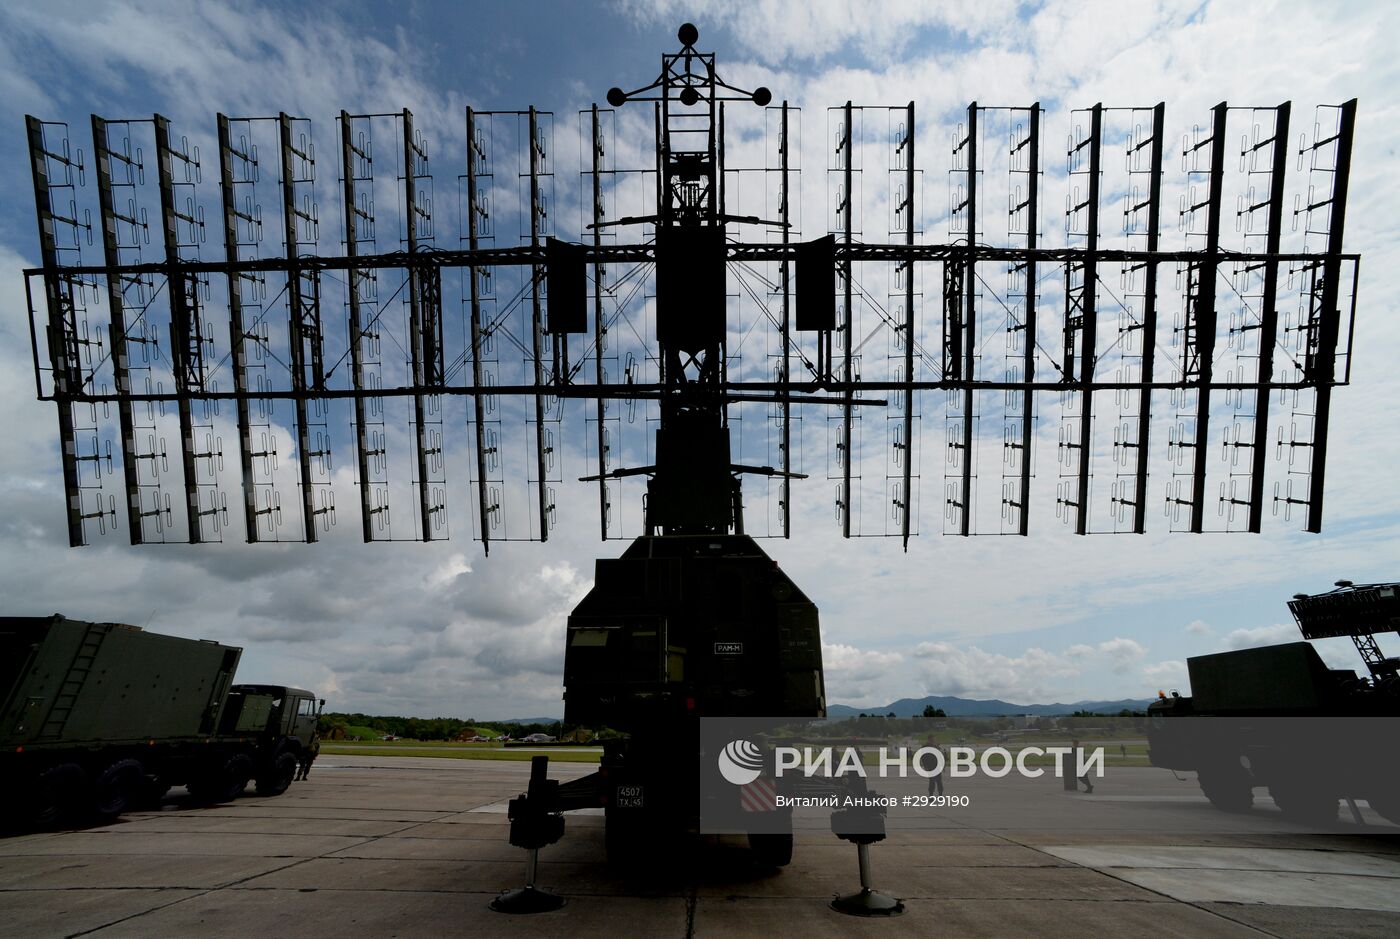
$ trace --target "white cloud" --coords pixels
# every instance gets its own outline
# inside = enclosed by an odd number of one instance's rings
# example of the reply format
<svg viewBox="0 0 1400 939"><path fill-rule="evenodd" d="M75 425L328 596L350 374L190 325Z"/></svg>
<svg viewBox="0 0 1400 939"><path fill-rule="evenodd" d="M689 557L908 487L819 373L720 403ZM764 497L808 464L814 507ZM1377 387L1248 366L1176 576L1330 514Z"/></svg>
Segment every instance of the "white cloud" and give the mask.
<svg viewBox="0 0 1400 939"><path fill-rule="evenodd" d="M1031 648L1019 656L991 653L974 646L962 648L946 643L920 643L914 653L920 659L918 673L924 694L944 694L965 697L991 697L1005 694L1014 703L1029 703L1042 697L1061 680L1078 676L1083 668L1080 664L1039 648Z"/></svg>
<svg viewBox="0 0 1400 939"><path fill-rule="evenodd" d="M1169 660L1155 663L1143 667L1142 674L1147 679L1147 683L1173 687L1179 687L1187 681L1187 667L1185 662L1180 660Z"/></svg>
<svg viewBox="0 0 1400 939"><path fill-rule="evenodd" d="M839 53L856 51L870 63L887 67L903 59L923 30L939 30L950 38L961 36L984 37L996 33L1006 34L1017 17L1018 0L949 0L933 4L918 0L885 0L877 3L842 0L807 2L800 0L713 0L700 9L682 0L623 0L615 5L625 13L651 25L676 26L693 15L701 34L699 49L712 49L717 37L710 33L711 26L722 26L741 49L768 64L819 61Z"/></svg>
<svg viewBox="0 0 1400 939"><path fill-rule="evenodd" d="M1107 673L1126 675L1148 652L1147 647L1132 639L1117 637L1095 645L1075 644L1058 653L1033 646L1020 655L989 652L975 645L961 645L948 642L923 642L912 648L910 675L919 682L922 694L949 695L978 698L996 697L1015 703L1051 703L1077 699L1111 697L1097 680L1095 690L1084 695L1068 690ZM1143 691L1137 687L1129 696L1143 697Z"/></svg>
<svg viewBox="0 0 1400 939"><path fill-rule="evenodd" d="M1098 651L1107 657L1112 664L1113 671L1124 672L1135 663L1147 654L1147 648L1137 641L1121 637L1117 637L1099 644Z"/></svg>
<svg viewBox="0 0 1400 939"><path fill-rule="evenodd" d="M1187 624L1183 629L1187 634L1203 636L1213 635L1214 631L1210 625L1203 620L1197 619Z"/></svg>
<svg viewBox="0 0 1400 939"><path fill-rule="evenodd" d="M822 654L827 697L829 701L857 705L868 704L883 705L892 700L890 678L905 659L900 653L876 650L863 650L851 645L838 643L823 643Z"/></svg>
<svg viewBox="0 0 1400 939"><path fill-rule="evenodd" d="M1290 624L1276 623L1271 625L1251 628L1242 628L1231 631L1224 639L1229 649L1242 649L1301 640L1296 625Z"/></svg>

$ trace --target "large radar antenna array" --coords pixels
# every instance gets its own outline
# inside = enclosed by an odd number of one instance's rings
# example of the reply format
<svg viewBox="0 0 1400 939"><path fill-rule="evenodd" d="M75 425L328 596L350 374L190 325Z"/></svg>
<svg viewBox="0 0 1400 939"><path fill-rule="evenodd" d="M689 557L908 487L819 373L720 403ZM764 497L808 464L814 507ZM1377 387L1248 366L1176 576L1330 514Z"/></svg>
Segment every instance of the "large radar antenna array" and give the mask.
<svg viewBox="0 0 1400 939"><path fill-rule="evenodd" d="M556 524L566 460L584 454L604 537L712 532L790 537L794 516L812 514L821 451L840 534L912 538L930 516L949 534L1028 534L1032 515L1057 516L1075 533L1144 532L1154 502L1178 531L1260 531L1269 512L1320 531L1332 390L1349 379L1359 257L1342 250L1356 101L1323 106L1298 138L1290 104L1215 107L1174 142L1164 104L1073 110L1060 167L1049 155L1046 111L1037 103L933 116L947 131L947 206L923 197L933 131L916 126L915 106L836 105L827 114L826 157L827 211L802 213L802 111L724 82L688 23L654 81L580 113L579 224L572 241L560 207L574 201L551 111L468 111L465 170L458 180L458 243L446 236L450 199L435 191L424 124L408 111L339 115L336 146L317 150L308 118L218 116L216 135L182 134L165 117L94 118L87 156L66 123L27 118L42 266L25 272L38 397L55 403L70 544L125 534L129 542L321 540L335 523L338 485L366 541L445 539L457 511L482 542L547 539ZM654 163L617 144L624 108L653 105ZM938 498L918 498L929 464L942 466ZM739 478L756 475L746 520ZM1056 458L1054 472L1036 474L1036 456Z"/></svg>

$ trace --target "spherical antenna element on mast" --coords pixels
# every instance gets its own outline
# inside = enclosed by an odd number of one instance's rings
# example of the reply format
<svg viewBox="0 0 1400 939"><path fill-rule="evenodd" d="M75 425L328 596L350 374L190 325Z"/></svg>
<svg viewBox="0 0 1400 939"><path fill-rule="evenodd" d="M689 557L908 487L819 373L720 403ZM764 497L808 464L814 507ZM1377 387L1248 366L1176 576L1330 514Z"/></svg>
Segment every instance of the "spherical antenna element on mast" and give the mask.
<svg viewBox="0 0 1400 939"><path fill-rule="evenodd" d="M614 107L619 107L626 103L627 99L626 93L620 87L612 87L607 94L607 100L610 105Z"/></svg>
<svg viewBox="0 0 1400 939"><path fill-rule="evenodd" d="M768 88L759 86L752 94L752 99L756 105L763 107L768 105L772 101L772 96L771 92Z"/></svg>
<svg viewBox="0 0 1400 939"><path fill-rule="evenodd" d="M694 87L688 86L679 91L679 99L682 104L688 106L694 106L700 101L700 95Z"/></svg>
<svg viewBox="0 0 1400 939"><path fill-rule="evenodd" d="M678 31L677 36L683 47L688 47L693 46L698 40L698 30L696 26L688 22L681 25Z"/></svg>

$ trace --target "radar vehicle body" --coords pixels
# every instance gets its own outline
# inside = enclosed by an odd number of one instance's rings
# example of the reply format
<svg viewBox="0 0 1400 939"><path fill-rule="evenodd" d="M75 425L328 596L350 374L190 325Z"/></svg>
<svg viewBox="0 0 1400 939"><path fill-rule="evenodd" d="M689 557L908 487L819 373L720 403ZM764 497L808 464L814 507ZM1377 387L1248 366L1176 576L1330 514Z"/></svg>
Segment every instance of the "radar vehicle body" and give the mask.
<svg viewBox="0 0 1400 939"><path fill-rule="evenodd" d="M703 717L817 718L826 714L817 608L752 540L743 534L639 537L620 558L598 560L594 587L568 618L565 666L565 721L626 732L627 737L605 741L600 772L560 788L571 803L604 806L609 855L620 860L657 831L693 829L698 823L702 758L699 721ZM754 849L768 861L785 865L791 858L790 809L771 809L786 815L773 833L773 817L749 838ZM718 787L738 804L740 790Z"/></svg>

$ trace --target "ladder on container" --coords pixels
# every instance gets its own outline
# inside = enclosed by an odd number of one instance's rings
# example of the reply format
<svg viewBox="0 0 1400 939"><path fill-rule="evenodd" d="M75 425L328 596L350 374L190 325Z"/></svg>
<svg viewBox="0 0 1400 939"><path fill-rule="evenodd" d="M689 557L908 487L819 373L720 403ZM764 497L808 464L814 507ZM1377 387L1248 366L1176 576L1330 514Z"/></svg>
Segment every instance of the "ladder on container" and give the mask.
<svg viewBox="0 0 1400 939"><path fill-rule="evenodd" d="M38 739L57 739L61 736L79 695L94 665L99 650L109 630L97 624L90 624L87 629L70 665L63 682L46 717Z"/></svg>

